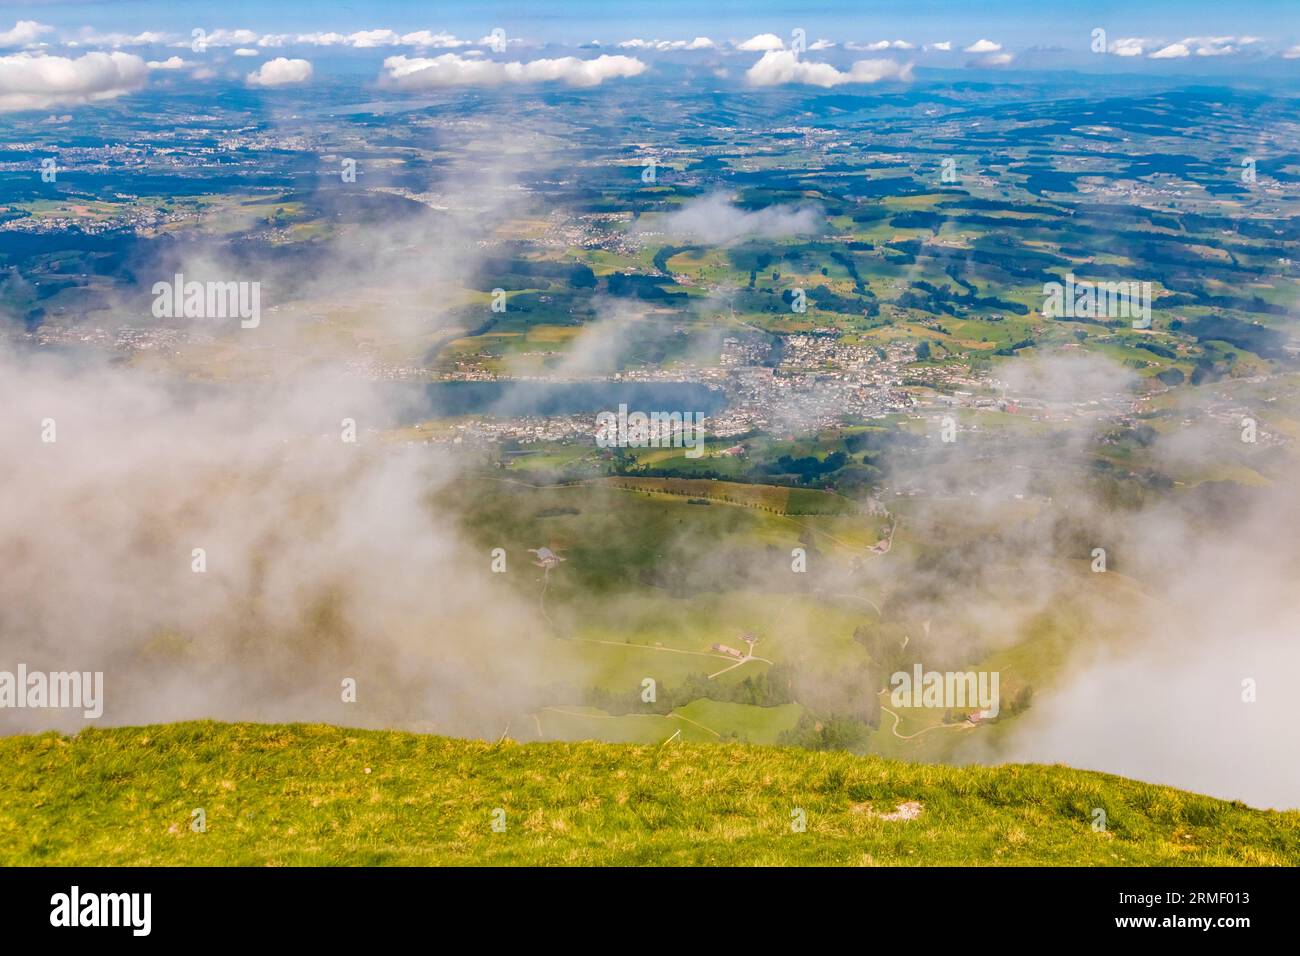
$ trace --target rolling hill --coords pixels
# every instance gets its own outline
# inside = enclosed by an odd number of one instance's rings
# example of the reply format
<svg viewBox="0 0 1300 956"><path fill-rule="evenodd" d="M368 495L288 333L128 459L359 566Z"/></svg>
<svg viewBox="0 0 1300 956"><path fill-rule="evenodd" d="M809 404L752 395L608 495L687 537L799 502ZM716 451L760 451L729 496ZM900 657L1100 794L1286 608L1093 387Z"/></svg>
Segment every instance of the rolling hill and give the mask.
<svg viewBox="0 0 1300 956"><path fill-rule="evenodd" d="M1268 811L1094 772L1055 766L948 767L789 748L671 742L656 747L593 743L494 743L319 725L225 724L206 721L0 738L0 863L8 865L665 865L1294 865L1300 861L1300 813ZM1105 829L1093 829L1098 807L1106 813ZM202 809L205 828L198 833L195 811Z"/></svg>

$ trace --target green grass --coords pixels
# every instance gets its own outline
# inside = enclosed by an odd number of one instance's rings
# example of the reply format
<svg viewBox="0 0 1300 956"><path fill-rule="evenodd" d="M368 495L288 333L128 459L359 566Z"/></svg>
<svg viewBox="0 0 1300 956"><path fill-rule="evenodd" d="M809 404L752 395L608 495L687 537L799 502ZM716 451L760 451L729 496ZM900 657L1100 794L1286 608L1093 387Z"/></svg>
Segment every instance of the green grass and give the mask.
<svg viewBox="0 0 1300 956"><path fill-rule="evenodd" d="M1212 864L1293 865L1300 860L1300 812L1271 812L1097 773L1036 765L955 768L771 747L673 742L655 747L589 743L494 744L404 733L345 729L321 725L262 725L197 722L139 728L90 729L70 738L53 733L0 739L0 863L49 865L570 864L875 865L1015 864L1078 865ZM881 819L908 800L923 806L914 820ZM1095 833L1091 824L1097 806L1107 813L1108 829ZM193 809L206 812L206 832L191 831ZM793 832L794 811L806 812L807 832ZM493 832L493 811L505 810L505 832Z"/></svg>

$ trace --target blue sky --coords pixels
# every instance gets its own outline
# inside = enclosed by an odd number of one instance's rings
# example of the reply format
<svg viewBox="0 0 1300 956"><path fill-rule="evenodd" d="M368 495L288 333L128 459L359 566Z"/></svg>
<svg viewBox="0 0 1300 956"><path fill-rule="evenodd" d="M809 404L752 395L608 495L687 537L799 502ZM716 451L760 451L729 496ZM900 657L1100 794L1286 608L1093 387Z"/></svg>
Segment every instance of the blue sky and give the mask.
<svg viewBox="0 0 1300 956"><path fill-rule="evenodd" d="M764 31L786 35L795 26L838 40L905 39L919 44L947 39L966 44L986 35L1008 46L1086 47L1089 30L1102 25L1113 36L1180 38L1191 36L1256 36L1286 47L1300 43L1300 0L1256 0L1236 4L1213 0L1149 0L1081 3L1062 0L902 0L812 0L659 0L637 3L606 0L534 0L530 2L491 0L232 0L107 0L73 3L62 0L6 0L0 19L32 19L69 31L86 25L104 31L163 30L186 33L195 26L280 32L432 29L476 37L499 25L512 33L543 41L578 43L593 39L611 43L634 37L677 39L705 35L717 40L740 39Z"/></svg>

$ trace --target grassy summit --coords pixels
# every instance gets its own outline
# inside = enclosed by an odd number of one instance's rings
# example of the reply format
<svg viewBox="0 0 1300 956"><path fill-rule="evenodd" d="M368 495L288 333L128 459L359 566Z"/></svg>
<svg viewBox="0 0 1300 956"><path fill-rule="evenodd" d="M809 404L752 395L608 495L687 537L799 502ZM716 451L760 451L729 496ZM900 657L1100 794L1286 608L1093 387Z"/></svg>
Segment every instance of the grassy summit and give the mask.
<svg viewBox="0 0 1300 956"><path fill-rule="evenodd" d="M995 768L932 766L786 748L669 743L657 747L591 743L499 743L317 725L191 723L0 738L0 863L122 865L630 864L825 865L967 864L1130 865L1159 864L1293 865L1300 861L1300 813L1266 811L1123 778L1057 766L1012 765ZM198 807L206 814L206 832L193 832L190 815ZM1107 830L1093 831L1093 810L1106 810ZM806 813L806 832L794 832L795 810ZM505 831L492 829L496 809L505 810Z"/></svg>

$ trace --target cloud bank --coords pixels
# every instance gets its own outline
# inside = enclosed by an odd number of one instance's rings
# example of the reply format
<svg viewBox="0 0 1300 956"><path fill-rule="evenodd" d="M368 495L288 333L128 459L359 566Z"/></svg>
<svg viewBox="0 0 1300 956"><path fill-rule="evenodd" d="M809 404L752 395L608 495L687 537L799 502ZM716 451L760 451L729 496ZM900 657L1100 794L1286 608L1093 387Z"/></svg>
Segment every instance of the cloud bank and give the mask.
<svg viewBox="0 0 1300 956"><path fill-rule="evenodd" d="M848 71L842 71L828 63L811 62L800 58L793 51L773 50L768 52L746 72L746 79L752 86L769 86L793 83L829 88L846 84L870 84L885 80L908 82L912 79L912 64L902 64L886 59L856 61Z"/></svg>
<svg viewBox="0 0 1300 956"><path fill-rule="evenodd" d="M146 83L149 70L144 60L132 54L93 52L77 58L22 53L0 57L0 112L42 109L57 105L78 105L112 99L140 88Z"/></svg>
<svg viewBox="0 0 1300 956"><path fill-rule="evenodd" d="M638 76L646 70L646 64L635 57L604 55L589 60L567 57L503 63L488 60L463 57L451 52L434 58L413 58L401 55L384 59L385 80L396 88L414 90L461 86L495 86L517 83L560 82L576 87L595 87L608 79Z"/></svg>

